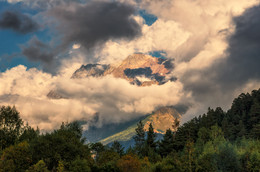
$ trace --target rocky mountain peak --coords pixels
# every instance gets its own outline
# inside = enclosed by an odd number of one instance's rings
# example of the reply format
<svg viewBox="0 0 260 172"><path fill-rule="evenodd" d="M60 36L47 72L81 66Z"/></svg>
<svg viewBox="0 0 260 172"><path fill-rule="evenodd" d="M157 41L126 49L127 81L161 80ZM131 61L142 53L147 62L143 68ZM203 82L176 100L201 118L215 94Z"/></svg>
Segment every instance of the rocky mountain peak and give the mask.
<svg viewBox="0 0 260 172"><path fill-rule="evenodd" d="M169 74L173 68L171 60L169 60L153 57L149 55L141 54L134 54L127 57L127 58L117 65L111 64L92 64L82 65L80 69L76 70L72 76L72 78L98 77L100 77L108 75L112 75L117 78L121 78L127 80L132 84L140 86L147 86L155 84L159 85L167 82L168 80L165 79L167 74Z"/></svg>
<svg viewBox="0 0 260 172"><path fill-rule="evenodd" d="M173 69L173 65L172 60L163 59L144 54L134 54L130 55L120 63L116 65L114 64L89 64L83 65L72 74L71 79L83 79L89 77L104 77L107 75L111 75L116 78L121 78L126 80L130 83L134 85L141 86L162 85L169 81L174 81L177 79L173 77L172 78L166 77ZM47 95L48 98L55 99L65 98L58 92L54 90Z"/></svg>
<svg viewBox="0 0 260 172"><path fill-rule="evenodd" d="M176 131L177 130L177 126L174 125L176 124L174 123L179 122L181 116L179 112L178 112L172 107L171 107L165 106L167 107L162 107L157 110L148 117L147 121L145 121L144 126L145 131L148 131L150 123L153 125L154 130L156 133L165 134L166 130L169 129Z"/></svg>
<svg viewBox="0 0 260 172"><path fill-rule="evenodd" d="M78 69L75 71L71 78L73 79L78 78L93 77L99 77L104 76L104 72L111 67L110 66L110 65L94 64L86 64L88 65L83 65Z"/></svg>
<svg viewBox="0 0 260 172"><path fill-rule="evenodd" d="M149 55L141 54L132 54L134 55L130 55L124 60L123 61L120 66L125 68L126 67L131 68L129 69L133 69L137 67L151 66L153 64L157 63L157 58L153 57Z"/></svg>

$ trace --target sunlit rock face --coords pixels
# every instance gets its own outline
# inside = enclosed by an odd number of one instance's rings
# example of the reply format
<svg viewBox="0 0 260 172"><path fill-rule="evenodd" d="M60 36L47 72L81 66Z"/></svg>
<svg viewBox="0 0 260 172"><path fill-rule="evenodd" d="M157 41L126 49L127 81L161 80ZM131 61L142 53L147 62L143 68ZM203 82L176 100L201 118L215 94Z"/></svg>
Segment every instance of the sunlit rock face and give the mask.
<svg viewBox="0 0 260 172"><path fill-rule="evenodd" d="M53 99L62 99L66 97L63 96L55 90L51 90L47 95L48 98Z"/></svg>
<svg viewBox="0 0 260 172"><path fill-rule="evenodd" d="M148 117L148 119L144 125L144 130L147 131L148 131L150 123L151 123L154 129L154 132L162 134L165 134L167 129L171 129L172 131L176 131L178 127L179 126L175 123L180 121L181 115L177 110L171 107L161 107Z"/></svg>
<svg viewBox="0 0 260 172"><path fill-rule="evenodd" d="M75 71L71 78L76 79L74 78L78 78L91 77L89 76L95 77L99 77L104 76L104 72L111 67L109 65L93 64L88 64L86 65L82 65L79 69Z"/></svg>
<svg viewBox="0 0 260 172"><path fill-rule="evenodd" d="M117 78L122 78L128 80L132 84L140 86L149 86L155 84L160 85L165 83L170 80L174 82L175 78L166 79L167 74L168 74L172 71L173 67L172 61L165 59L153 57L149 55L141 54L134 54L129 56L118 65L96 64L92 64L82 65L80 69L76 70L72 76L72 78L97 77L102 77L107 75L111 75Z"/></svg>

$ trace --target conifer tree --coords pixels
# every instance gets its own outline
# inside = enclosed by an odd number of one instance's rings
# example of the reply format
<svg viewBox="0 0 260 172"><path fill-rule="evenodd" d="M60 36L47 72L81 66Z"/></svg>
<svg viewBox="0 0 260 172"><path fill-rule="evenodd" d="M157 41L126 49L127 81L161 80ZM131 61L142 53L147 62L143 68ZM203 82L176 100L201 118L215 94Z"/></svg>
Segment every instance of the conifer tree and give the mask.
<svg viewBox="0 0 260 172"><path fill-rule="evenodd" d="M240 120L238 126L237 125L238 134L237 132L237 137L240 138L244 136L245 136L246 132L244 125L242 121L243 120Z"/></svg>
<svg viewBox="0 0 260 172"><path fill-rule="evenodd" d="M253 105L252 106L250 110L249 117L250 115L249 124L249 128L252 129L256 126L255 125L259 124L260 122L260 103L259 103L255 100Z"/></svg>
<svg viewBox="0 0 260 172"><path fill-rule="evenodd" d="M163 137L163 138L159 144L159 152L162 157L166 157L169 153L173 151L174 146L173 139L173 132L169 129L168 129Z"/></svg>
<svg viewBox="0 0 260 172"><path fill-rule="evenodd" d="M183 161L184 165L183 167L184 171L188 171L190 172L194 171L195 167L195 153L194 142L192 140L188 140L186 144L185 143L184 154L182 158L184 158Z"/></svg>
<svg viewBox="0 0 260 172"><path fill-rule="evenodd" d="M145 139L145 138L144 123L143 125L142 121L139 121L137 125L137 128L135 129L136 133L136 137L135 135L134 139L137 145L139 143L144 143Z"/></svg>
<svg viewBox="0 0 260 172"><path fill-rule="evenodd" d="M142 121L139 121L137 125L137 128L135 129L136 133L135 137L134 135L135 144L135 148L139 154L143 154L142 153L144 146L145 142L145 138L144 123L143 125Z"/></svg>
<svg viewBox="0 0 260 172"><path fill-rule="evenodd" d="M156 147L156 140L155 142L156 137L156 133L155 133L152 125L151 122L149 125L149 129L147 134L147 138L146 142L148 147L152 148L154 151Z"/></svg>
<svg viewBox="0 0 260 172"><path fill-rule="evenodd" d="M116 152L121 156L124 154L124 148L118 141L114 141L111 147L112 150Z"/></svg>
<svg viewBox="0 0 260 172"><path fill-rule="evenodd" d="M225 138L227 138L229 134L229 127L227 118L226 115L223 119L221 124L223 133L224 133Z"/></svg>

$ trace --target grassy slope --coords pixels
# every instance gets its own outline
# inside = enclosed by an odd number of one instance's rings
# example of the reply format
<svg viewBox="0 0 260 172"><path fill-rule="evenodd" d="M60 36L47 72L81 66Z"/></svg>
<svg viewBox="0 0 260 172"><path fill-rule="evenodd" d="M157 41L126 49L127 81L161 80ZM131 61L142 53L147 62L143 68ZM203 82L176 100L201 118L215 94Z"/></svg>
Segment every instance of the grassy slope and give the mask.
<svg viewBox="0 0 260 172"><path fill-rule="evenodd" d="M119 141L127 141L131 140L134 135L136 134L135 129L137 127L137 123L136 123L132 125L125 130L115 134L102 140L99 141L104 144L108 144L116 140ZM144 124L151 121L153 119L152 116L154 114L152 114L150 115L143 120L142 121Z"/></svg>

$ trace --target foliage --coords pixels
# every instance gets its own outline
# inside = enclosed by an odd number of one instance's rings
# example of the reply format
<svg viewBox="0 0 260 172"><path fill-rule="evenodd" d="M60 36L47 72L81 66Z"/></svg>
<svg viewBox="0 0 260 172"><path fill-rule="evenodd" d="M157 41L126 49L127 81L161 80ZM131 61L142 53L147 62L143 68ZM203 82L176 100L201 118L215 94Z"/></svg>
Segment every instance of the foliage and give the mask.
<svg viewBox="0 0 260 172"><path fill-rule="evenodd" d="M144 158L140 160L141 167L141 171L144 172L150 172L151 170L151 163L149 161L148 157L144 157Z"/></svg>
<svg viewBox="0 0 260 172"><path fill-rule="evenodd" d="M147 146L154 150L156 149L156 142L155 141L156 137L156 133L155 133L152 125L150 122L149 127L147 134L147 138L146 142Z"/></svg>
<svg viewBox="0 0 260 172"><path fill-rule="evenodd" d="M27 170L25 171L28 172L49 172L49 170L48 170L46 165L44 161L42 160L39 161L39 162L32 166Z"/></svg>
<svg viewBox="0 0 260 172"><path fill-rule="evenodd" d="M36 139L31 142L32 151L33 155L33 159L37 162L42 159L44 160L49 170L53 169L58 168L59 162L63 164L65 169L68 169L71 163L78 157L90 160L90 151L87 145L84 145L80 136L81 130L79 125L75 123L73 124L62 124L59 130L55 130L55 131L51 133L47 133L40 136Z"/></svg>
<svg viewBox="0 0 260 172"><path fill-rule="evenodd" d="M23 142L16 145L11 146L5 149L1 157L0 165L0 169L3 171L24 171L29 168L32 162L32 157L31 153L29 149L29 145L27 142Z"/></svg>
<svg viewBox="0 0 260 172"><path fill-rule="evenodd" d="M74 172L90 172L91 170L89 166L89 162L87 160L83 159L80 159L78 158L72 162L69 168L69 171Z"/></svg>
<svg viewBox="0 0 260 172"><path fill-rule="evenodd" d="M118 169L116 165L117 161L118 159L119 161L120 155L118 153L111 150L106 150L102 152L101 151L100 155L96 161L98 166L99 166L100 171L107 171L105 172L114 171L118 171Z"/></svg>
<svg viewBox="0 0 260 172"><path fill-rule="evenodd" d="M173 138L174 140L173 132L169 129L168 129L163 137L163 138L159 144L159 151L161 156L164 157L165 157L173 151L174 147L174 142Z"/></svg>
<svg viewBox="0 0 260 172"><path fill-rule="evenodd" d="M137 172L141 171L141 164L137 156L136 155L128 154L124 156L119 159L117 163L117 167L118 167L120 171L125 172Z"/></svg>
<svg viewBox="0 0 260 172"><path fill-rule="evenodd" d="M240 167L239 161L238 159L238 155L234 146L229 143L225 143L221 145L220 144L217 154L217 162L218 170L221 171L239 171Z"/></svg>
<svg viewBox="0 0 260 172"><path fill-rule="evenodd" d="M0 150L2 150L11 145L13 145L18 142L17 141L21 133L23 122L19 115L19 113L16 109L15 107L9 107L11 106L4 107L6 106L1 106L0 109Z"/></svg>
<svg viewBox="0 0 260 172"><path fill-rule="evenodd" d="M35 139L40 135L40 132L38 128L36 130L30 126L29 127L28 122L26 125L22 130L21 136L19 138L19 142L25 141L30 142Z"/></svg>
<svg viewBox="0 0 260 172"><path fill-rule="evenodd" d="M112 145L111 146L111 150L115 151L116 152L121 156L124 154L124 148L118 141L114 141Z"/></svg>
<svg viewBox="0 0 260 172"><path fill-rule="evenodd" d="M137 128L135 129L136 133L135 137L134 135L135 144L135 148L139 154L140 155L144 155L144 148L145 142L145 138L144 123L143 125L142 121L139 121L138 125L137 123Z"/></svg>

